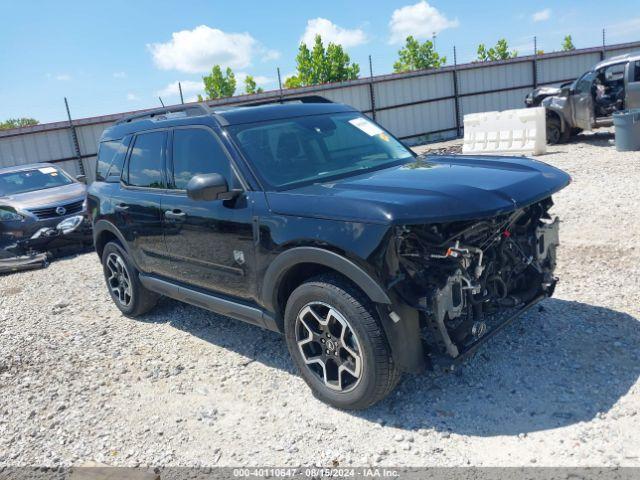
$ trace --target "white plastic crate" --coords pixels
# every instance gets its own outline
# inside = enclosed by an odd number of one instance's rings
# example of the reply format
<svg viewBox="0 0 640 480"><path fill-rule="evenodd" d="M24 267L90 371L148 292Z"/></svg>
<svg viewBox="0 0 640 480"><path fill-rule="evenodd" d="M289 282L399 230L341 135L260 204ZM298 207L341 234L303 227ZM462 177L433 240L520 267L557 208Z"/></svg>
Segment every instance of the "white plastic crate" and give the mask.
<svg viewBox="0 0 640 480"><path fill-rule="evenodd" d="M499 153L526 153L538 155L546 153L546 127L545 110L542 106L537 108L529 108L487 112L464 115L464 136L463 153L468 154Z"/></svg>

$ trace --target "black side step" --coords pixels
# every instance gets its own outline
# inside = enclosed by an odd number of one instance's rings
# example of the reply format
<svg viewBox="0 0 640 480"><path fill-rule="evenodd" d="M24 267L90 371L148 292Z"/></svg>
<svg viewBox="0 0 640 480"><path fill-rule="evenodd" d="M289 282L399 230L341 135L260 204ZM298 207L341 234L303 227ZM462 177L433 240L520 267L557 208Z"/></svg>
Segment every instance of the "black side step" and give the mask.
<svg viewBox="0 0 640 480"><path fill-rule="evenodd" d="M159 294L199 307L209 310L216 313L236 319L271 330L277 330L275 321L261 309L240 303L208 293L200 291L181 285L149 275L140 274L139 278L144 287Z"/></svg>

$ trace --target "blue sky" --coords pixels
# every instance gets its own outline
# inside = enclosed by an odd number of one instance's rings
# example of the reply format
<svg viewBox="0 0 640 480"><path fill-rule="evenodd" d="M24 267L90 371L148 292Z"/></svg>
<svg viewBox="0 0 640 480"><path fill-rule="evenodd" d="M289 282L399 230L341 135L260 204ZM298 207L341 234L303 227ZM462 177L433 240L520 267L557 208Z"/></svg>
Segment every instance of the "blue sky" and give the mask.
<svg viewBox="0 0 640 480"><path fill-rule="evenodd" d="M285 76L295 71L295 56L298 44L319 32L326 38L342 42L354 61L360 63L362 72L368 73L368 54L373 56L374 75L390 72L402 39L409 34L425 39L437 31L436 48L451 61L453 44L457 46L459 63L473 59L478 43L494 44L502 36L523 55L533 52L532 36L537 35L539 48L547 51L558 50L564 34L572 34L576 47L586 47L601 44L601 28L606 27L608 44L640 40L640 0L508 2L495 0L473 1L413 0L277 1L137 0L100 2L94 1L2 1L0 28L0 119L29 115L43 122L63 120L65 116L63 97L68 96L73 116L77 118L159 106L157 96L161 94L166 104L178 102L176 82L182 81L186 99L192 99L199 91L204 70L216 63L231 66L240 78L245 74L252 74L266 90L277 87L276 66ZM238 91L243 90L242 82L238 82Z"/></svg>

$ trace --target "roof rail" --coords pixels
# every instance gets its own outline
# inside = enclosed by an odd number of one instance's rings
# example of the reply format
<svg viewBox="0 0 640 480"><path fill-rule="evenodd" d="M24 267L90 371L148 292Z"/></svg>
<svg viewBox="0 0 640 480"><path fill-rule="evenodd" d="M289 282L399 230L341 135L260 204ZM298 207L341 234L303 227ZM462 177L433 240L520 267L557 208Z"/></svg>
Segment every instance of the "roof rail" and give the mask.
<svg viewBox="0 0 640 480"><path fill-rule="evenodd" d="M324 97L317 95L309 95L307 96L284 97L280 98L272 98L267 100L244 103L236 105L234 106L240 107L257 106L280 103L280 104L285 103L295 102L306 103L335 103L330 100Z"/></svg>
<svg viewBox="0 0 640 480"><path fill-rule="evenodd" d="M208 106L203 103L196 103L198 104L182 105L177 105L150 110L124 117L115 122L115 124L129 123L135 120L152 119L173 113L185 113L185 116L189 116L206 115L212 113Z"/></svg>

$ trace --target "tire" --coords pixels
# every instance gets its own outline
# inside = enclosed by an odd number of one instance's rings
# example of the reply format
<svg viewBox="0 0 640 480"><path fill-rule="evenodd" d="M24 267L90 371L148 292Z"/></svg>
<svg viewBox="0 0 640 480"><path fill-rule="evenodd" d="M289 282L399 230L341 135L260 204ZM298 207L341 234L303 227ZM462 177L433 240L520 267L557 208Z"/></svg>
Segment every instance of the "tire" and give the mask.
<svg viewBox="0 0 640 480"><path fill-rule="evenodd" d="M102 256L103 271L109 292L113 301L124 315L134 318L144 314L151 310L156 304L160 296L148 290L140 283L138 270L134 267L130 257L117 242L108 242L104 248Z"/></svg>
<svg viewBox="0 0 640 480"><path fill-rule="evenodd" d="M288 347L294 362L304 380L318 399L335 407L343 409L364 409L385 398L396 386L400 379L400 373L393 362L389 344L371 302L361 291L340 276L324 275L307 281L295 289L288 299L285 311L285 334ZM327 323L322 325L318 319Z"/></svg>
<svg viewBox="0 0 640 480"><path fill-rule="evenodd" d="M559 119L555 117L546 117L546 128L547 144L558 144L567 142L569 140L571 133L570 129L565 129L565 131L562 131L561 123Z"/></svg>

